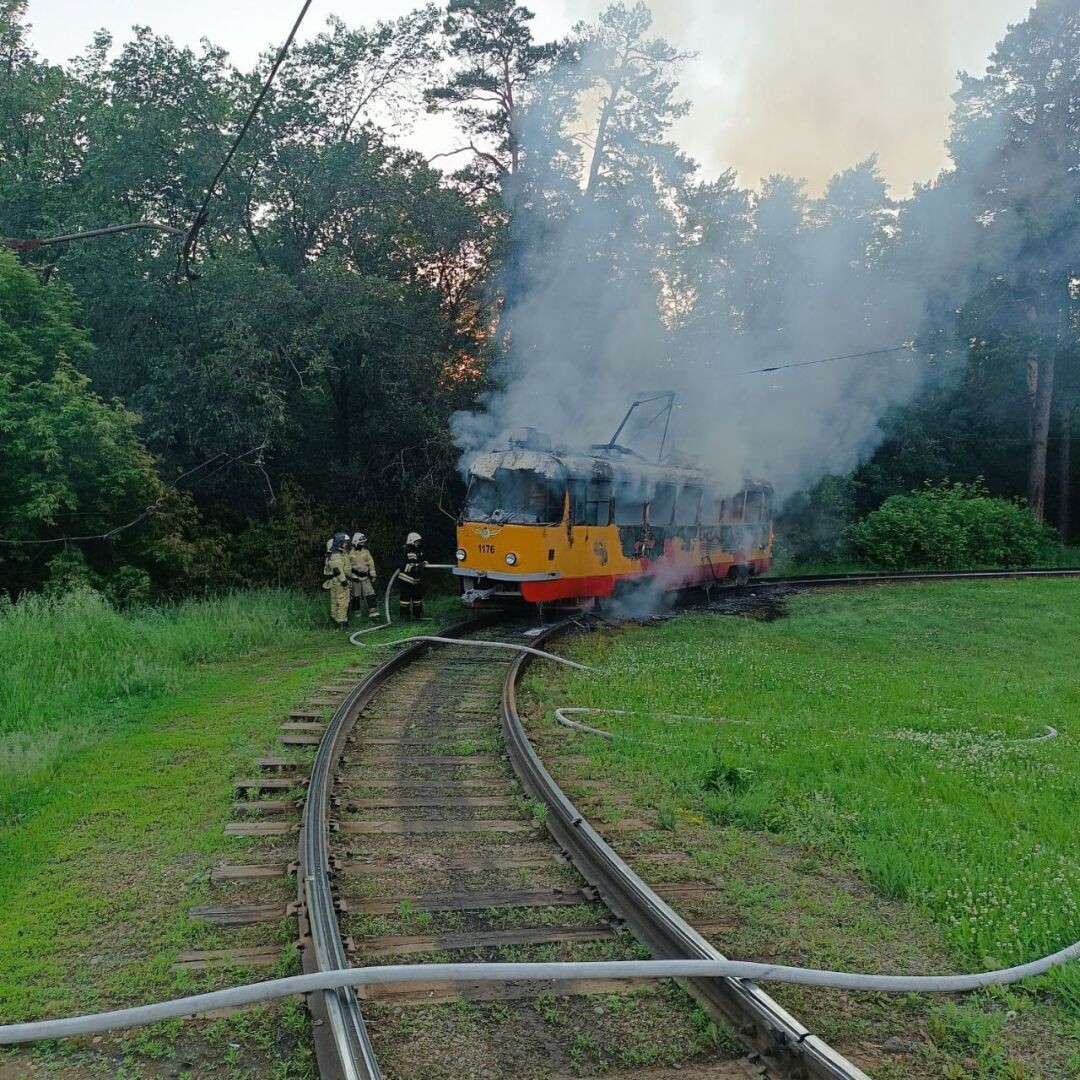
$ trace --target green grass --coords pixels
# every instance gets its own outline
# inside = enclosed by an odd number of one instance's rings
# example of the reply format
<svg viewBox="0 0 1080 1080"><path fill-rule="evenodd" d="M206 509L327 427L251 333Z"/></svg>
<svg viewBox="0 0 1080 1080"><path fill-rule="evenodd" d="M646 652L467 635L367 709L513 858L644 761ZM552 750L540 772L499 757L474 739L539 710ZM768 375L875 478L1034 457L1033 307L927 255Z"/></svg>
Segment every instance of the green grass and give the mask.
<svg viewBox="0 0 1080 1080"><path fill-rule="evenodd" d="M0 645L7 655L1 675L4 815L0 832L0 1021L148 1000L197 987L197 979L168 971L177 949L203 943L184 914L189 906L209 900L204 872L216 862L242 859L245 844L221 833L231 816L232 780L251 773L253 757L278 750L278 725L286 713L347 665L373 665L389 655L386 650L353 648L342 633L329 627L324 596L267 591L121 616L91 594L71 596L62 603L31 600L0 609ZM409 624L372 635L374 643L413 633ZM456 609L450 600L435 604L440 617Z"/></svg>
<svg viewBox="0 0 1080 1080"><path fill-rule="evenodd" d="M317 641L337 642L329 625L325 593L276 590L252 591L121 614L99 595L89 591L70 594L58 601L30 595L16 603L0 603L0 775L0 827L16 824L36 812L59 787L64 762L100 741L125 730L158 703L191 687L209 665L265 656L282 647ZM456 606L452 597L436 599L433 613L443 617ZM384 641L409 632L408 624L373 636L369 641ZM353 629L362 628L368 620L354 615Z"/></svg>
<svg viewBox="0 0 1080 1080"><path fill-rule="evenodd" d="M34 596L0 606L0 731L0 826L18 823L39 808L55 786L64 761L132 724L144 709L188 687L204 665L260 655L281 646L306 641L324 622L322 598L277 589L122 614L93 592L80 592L56 601Z"/></svg>
<svg viewBox="0 0 1080 1080"><path fill-rule="evenodd" d="M0 815L0 1023L141 1003L299 970L290 923L221 932L187 919L188 908L237 895L284 904L296 895L293 879L230 891L206 882L211 865L260 857L253 842L224 836L236 778L251 774L253 757L276 752L280 720L346 666L372 666L390 654L384 649L353 648L329 623L325 594L262 591L120 615L92 594L73 594L60 603L34 599L0 607ZM193 1062L182 1076L223 1076L231 1080L290 1080L314 1075L306 1015L288 1003L206 1025L159 1025L91 1047L67 1041L0 1053L0 1073L14 1075L30 1060L47 1075L158 1076L155 1059ZM274 969L224 969L204 974L170 970L179 950L233 944L280 944L282 957ZM375 644L432 627L404 624L365 639ZM431 604L435 618L449 620L461 611L452 597Z"/></svg>
<svg viewBox="0 0 1080 1080"><path fill-rule="evenodd" d="M529 684L548 709L558 704L626 709L642 715L586 718L620 735L613 743L583 735L579 739L627 789L649 792L656 805L690 808L714 824L768 832L816 856L852 869L883 894L915 904L932 917L954 949L953 965L979 969L1031 960L1080 939L1080 833L1075 824L1080 791L1080 732L1074 731L1080 698L1076 661L1080 639L1080 584L1048 580L915 585L795 597L788 617L774 622L690 615L662 626L587 639L573 651L601 670L596 675L545 671ZM1080 965L1074 964L1044 979L1074 1019L1080 1015ZM723 724L661 719L660 712L740 720ZM1046 724L1059 729L1060 738L1032 743L1016 741L1041 734Z"/></svg>

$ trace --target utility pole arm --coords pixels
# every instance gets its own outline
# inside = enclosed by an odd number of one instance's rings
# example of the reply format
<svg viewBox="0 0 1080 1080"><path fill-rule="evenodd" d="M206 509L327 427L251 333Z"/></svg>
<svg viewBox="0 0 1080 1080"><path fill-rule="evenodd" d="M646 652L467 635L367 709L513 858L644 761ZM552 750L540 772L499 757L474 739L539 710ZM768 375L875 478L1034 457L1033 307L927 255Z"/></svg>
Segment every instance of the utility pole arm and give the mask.
<svg viewBox="0 0 1080 1080"><path fill-rule="evenodd" d="M30 251L41 247L50 246L77 240L97 238L137 230L151 230L182 237L186 235L185 230L150 221L141 221L133 223L119 225L43 238L11 238L5 237L0 240L3 244L20 252Z"/></svg>

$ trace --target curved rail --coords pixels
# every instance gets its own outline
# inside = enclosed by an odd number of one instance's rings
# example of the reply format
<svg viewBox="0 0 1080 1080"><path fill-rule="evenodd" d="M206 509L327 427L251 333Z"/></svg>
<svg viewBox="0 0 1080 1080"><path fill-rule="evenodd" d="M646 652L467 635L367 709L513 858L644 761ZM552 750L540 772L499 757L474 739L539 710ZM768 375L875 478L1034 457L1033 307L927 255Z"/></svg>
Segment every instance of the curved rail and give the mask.
<svg viewBox="0 0 1080 1080"><path fill-rule="evenodd" d="M333 770L353 723L388 678L420 657L430 647L427 642L413 642L369 673L337 708L318 747L307 792L300 831L298 885L303 966L305 973L349 968L343 944L331 882L332 865L328 841ZM363 1019L355 991L351 986L314 994L309 1003L315 1022L315 1048L322 1080L378 1080L381 1074ZM452 625L445 632L453 637L501 621L502 615L493 613Z"/></svg>
<svg viewBox="0 0 1080 1080"><path fill-rule="evenodd" d="M724 960L716 949L651 890L616 853L579 812L545 768L527 736L517 710L516 691L530 658L524 653L514 660L504 682L501 706L503 734L513 766L529 795L548 806L545 824L557 842L564 848L583 877L597 889L606 904L658 958ZM715 1015L720 1016L748 1048L765 1076L779 1080L869 1080L866 1074L824 1043L752 982L732 978L688 979L688 990ZM567 621L538 636L533 644L541 648L572 625Z"/></svg>
<svg viewBox="0 0 1080 1080"><path fill-rule="evenodd" d="M866 585L905 582L920 582L942 580L1016 579L1038 577L1080 577L1080 568L1065 568L1029 568L998 570L924 571L912 571L889 573L851 573L827 575L760 577L751 578L749 584L754 586L771 585L781 585L805 587L844 585Z"/></svg>

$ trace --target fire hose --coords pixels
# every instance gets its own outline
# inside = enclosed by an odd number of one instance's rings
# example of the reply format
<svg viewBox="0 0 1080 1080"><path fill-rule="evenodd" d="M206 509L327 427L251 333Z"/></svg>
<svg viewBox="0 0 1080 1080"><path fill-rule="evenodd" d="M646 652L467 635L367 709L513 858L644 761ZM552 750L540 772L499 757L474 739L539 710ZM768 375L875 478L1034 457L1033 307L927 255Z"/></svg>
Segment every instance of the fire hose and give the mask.
<svg viewBox="0 0 1080 1080"><path fill-rule="evenodd" d="M964 993L995 985L1004 985L1031 978L1080 957L1080 941L1050 955L1022 965L975 974L932 976L906 976L851 973L753 962L678 959L625 961L538 963L475 963L392 965L333 970L254 983L173 1000L102 1013L0 1026L0 1046L128 1029L162 1021L187 1017L216 1009L242 1006L296 995L360 985L384 985L437 980L446 983L486 981L559 981L576 979L671 978L733 978L872 992L903 993Z"/></svg>

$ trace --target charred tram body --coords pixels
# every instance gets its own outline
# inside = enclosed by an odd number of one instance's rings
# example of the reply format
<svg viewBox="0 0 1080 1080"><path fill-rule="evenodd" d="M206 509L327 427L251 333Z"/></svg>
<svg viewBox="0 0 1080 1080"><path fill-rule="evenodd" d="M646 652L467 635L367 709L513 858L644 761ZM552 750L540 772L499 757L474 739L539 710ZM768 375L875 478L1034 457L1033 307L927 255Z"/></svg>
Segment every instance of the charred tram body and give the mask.
<svg viewBox="0 0 1080 1080"><path fill-rule="evenodd" d="M773 538L771 518L772 487L765 483L747 481L737 493L718 495L707 474L686 462L650 463L632 451L614 444L593 447L587 454L552 448L545 437L529 429L506 450L480 456L470 467L468 496L458 524L457 574L465 603L525 601L529 603L572 602L623 595L645 587L667 590L735 581L741 583L769 568Z"/></svg>

